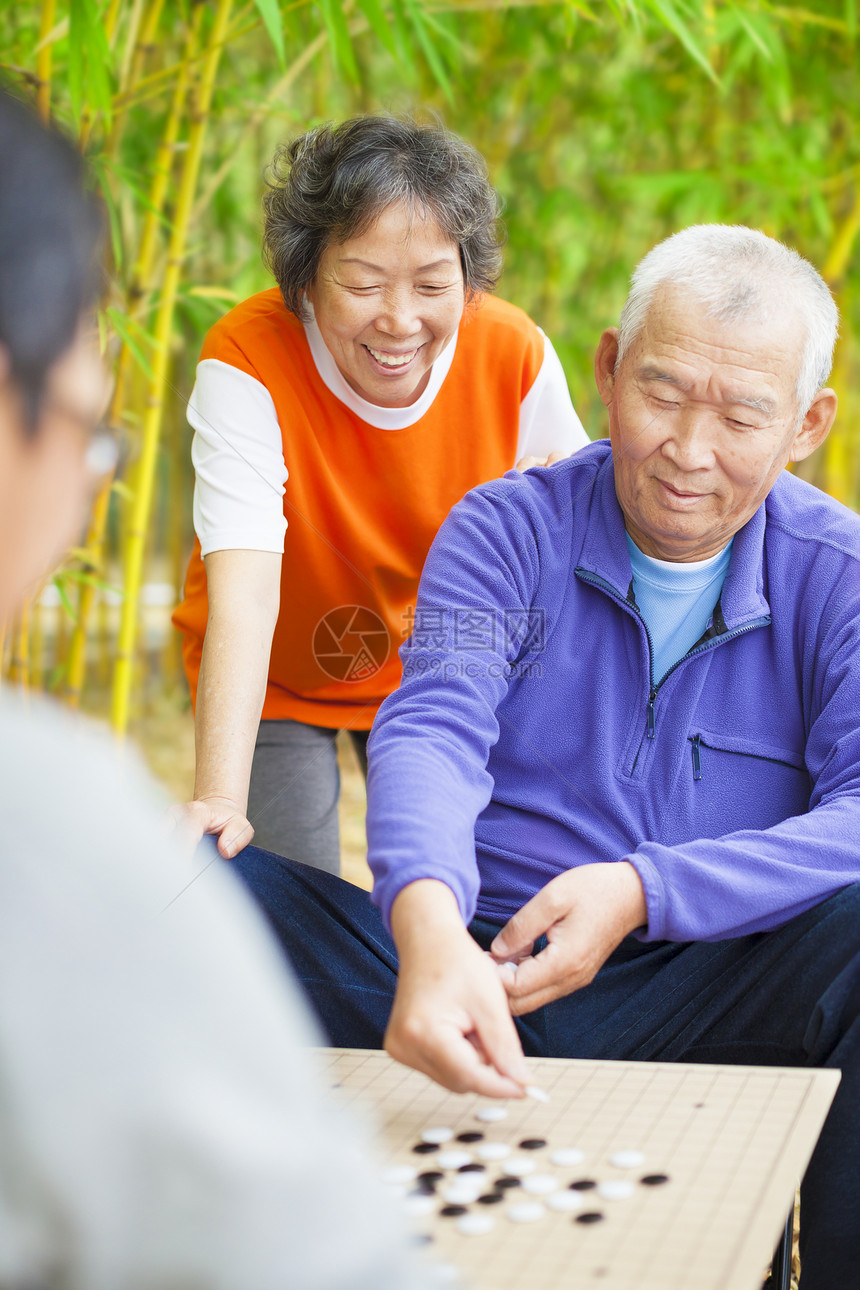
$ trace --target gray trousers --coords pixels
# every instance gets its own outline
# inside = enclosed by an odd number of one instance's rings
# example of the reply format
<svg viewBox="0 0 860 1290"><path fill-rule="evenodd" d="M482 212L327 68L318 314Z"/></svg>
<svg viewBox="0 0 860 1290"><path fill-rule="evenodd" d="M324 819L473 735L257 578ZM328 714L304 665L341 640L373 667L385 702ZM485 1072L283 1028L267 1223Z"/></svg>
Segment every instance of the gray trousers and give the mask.
<svg viewBox="0 0 860 1290"><path fill-rule="evenodd" d="M253 845L333 874L340 873L340 842L338 816L340 781L336 743L338 730L286 720L261 720L257 738L250 780L248 817L255 830ZM367 771L367 731L349 731L363 772Z"/></svg>

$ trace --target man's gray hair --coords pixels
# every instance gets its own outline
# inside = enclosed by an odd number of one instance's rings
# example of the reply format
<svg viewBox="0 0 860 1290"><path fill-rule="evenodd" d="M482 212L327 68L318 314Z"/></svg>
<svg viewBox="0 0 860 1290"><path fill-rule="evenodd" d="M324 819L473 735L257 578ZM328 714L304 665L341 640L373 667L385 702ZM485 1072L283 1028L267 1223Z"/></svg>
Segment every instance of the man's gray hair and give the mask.
<svg viewBox="0 0 860 1290"><path fill-rule="evenodd" d="M805 415L817 391L827 383L838 329L838 312L829 288L815 268L798 253L761 232L746 227L714 224L692 226L671 236L652 249L637 266L619 324L618 364L640 334L656 293L665 283L688 289L716 321L730 323L753 315L765 322L782 317L793 307L807 330L796 390L799 419Z"/></svg>

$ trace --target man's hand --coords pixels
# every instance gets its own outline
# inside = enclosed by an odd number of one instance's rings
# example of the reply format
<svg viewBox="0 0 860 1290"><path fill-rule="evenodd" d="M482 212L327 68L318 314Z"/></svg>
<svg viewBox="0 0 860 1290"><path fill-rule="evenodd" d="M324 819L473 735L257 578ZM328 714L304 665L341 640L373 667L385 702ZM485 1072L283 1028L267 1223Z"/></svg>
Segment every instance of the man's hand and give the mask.
<svg viewBox="0 0 860 1290"><path fill-rule="evenodd" d="M566 459L572 453L554 452L545 458L539 458L535 456L524 456L516 463L515 468L518 471L523 472L533 467L539 467L550 466L558 462Z"/></svg>
<svg viewBox="0 0 860 1290"><path fill-rule="evenodd" d="M247 819L241 806L231 799L215 796L188 802L182 805L171 808L171 816L181 845L193 850L205 834L218 835L218 851L225 859L231 859L250 843L254 835L254 829Z"/></svg>
<svg viewBox="0 0 860 1290"><path fill-rule="evenodd" d="M522 1097L525 1086L531 1082L498 968L471 938L462 921L454 895L447 886L434 880L419 880L402 889L392 907L392 927L400 959L397 990L385 1040L386 1051L398 1061L421 1071L454 1092L475 1092L488 1097Z"/></svg>
<svg viewBox="0 0 860 1290"><path fill-rule="evenodd" d="M512 918L495 939L490 949L495 960L517 962L517 971L500 973L513 1015L526 1014L589 983L611 953L628 933L647 922L647 908L640 878L629 862L587 864L570 870L550 881ZM549 943L537 956L530 957L535 940L545 934Z"/></svg>

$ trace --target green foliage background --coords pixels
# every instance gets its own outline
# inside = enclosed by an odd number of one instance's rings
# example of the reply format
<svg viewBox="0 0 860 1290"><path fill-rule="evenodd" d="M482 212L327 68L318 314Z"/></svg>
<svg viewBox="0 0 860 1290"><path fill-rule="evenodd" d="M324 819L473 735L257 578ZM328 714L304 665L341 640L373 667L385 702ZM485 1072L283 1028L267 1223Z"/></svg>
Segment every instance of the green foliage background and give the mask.
<svg viewBox="0 0 860 1290"><path fill-rule="evenodd" d="M232 303L270 283L259 256L261 177L276 145L319 121L369 111L436 113L483 152L506 205L507 251L501 294L525 308L550 334L565 366L575 404L593 437L605 432L590 368L600 330L616 321L633 264L657 239L688 223L713 220L750 223L790 243L821 267L836 293L844 319L835 382L843 400L838 429L806 473L850 505L858 500L857 369L858 264L853 248L860 223L860 151L856 0L823 0L811 6L736 0L335 0L18 0L4 11L0 53L7 83L47 100L57 120L82 140L111 213L111 275L103 318L105 345L126 371L116 414L126 430L131 466L124 483L112 491L104 542L94 533L64 574L75 598L75 576L124 584L127 600L138 595L128 537L142 516L147 561L166 559L177 583L190 542L191 478L183 410L204 330ZM153 179L177 80L190 79L175 142L162 152L170 176L157 208L155 257L143 280L136 272L143 227L153 204ZM182 217L181 277L170 316L164 399L153 384L153 364L164 344L156 335L171 234ZM196 124L204 150L187 221L177 193ZM94 630L86 606L76 611L90 671ZM137 639L133 606L125 605L127 631L119 654L133 657ZM205 59L219 15L226 22L215 71ZM123 729L129 706L114 702L114 724ZM157 425L144 423L156 394L161 401ZM148 470L155 473L152 505L144 498ZM199 111L210 71L212 102ZM53 676L63 675L63 641Z"/></svg>

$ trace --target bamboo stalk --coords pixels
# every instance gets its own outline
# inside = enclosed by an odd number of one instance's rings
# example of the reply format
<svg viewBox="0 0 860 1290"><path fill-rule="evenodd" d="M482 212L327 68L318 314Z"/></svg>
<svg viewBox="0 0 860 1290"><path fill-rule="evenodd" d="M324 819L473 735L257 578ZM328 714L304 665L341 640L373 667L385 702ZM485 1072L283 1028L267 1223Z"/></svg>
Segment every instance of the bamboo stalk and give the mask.
<svg viewBox="0 0 860 1290"><path fill-rule="evenodd" d="M25 691L29 688L30 674L29 663L30 659L29 648L30 607L29 601L25 601L20 610L17 626L17 630L13 642L13 652L10 673L10 679Z"/></svg>
<svg viewBox="0 0 860 1290"><path fill-rule="evenodd" d="M38 87L36 97L37 108L43 120L47 122L50 116L51 82L53 43L50 38L55 22L56 0L43 0L41 13L36 72L38 79Z"/></svg>
<svg viewBox="0 0 860 1290"><path fill-rule="evenodd" d="M317 54L326 48L329 42L328 33L324 30L312 40L276 84L256 110L246 121L231 154L223 161L198 198L192 213L192 219L196 220L209 205L215 193L226 177L239 155L245 141L267 117L273 105L279 101ZM368 24L363 21L355 25L365 29Z"/></svg>
<svg viewBox="0 0 860 1290"><path fill-rule="evenodd" d="M139 33L143 16L143 10L144 0L133 0L129 18L125 44L121 63L118 71L117 86L120 91L124 89L128 83L132 65L133 56L137 46Z"/></svg>
<svg viewBox="0 0 860 1290"><path fill-rule="evenodd" d="M850 444L847 431L841 422L830 434L824 445L823 482L827 492L838 500L849 504L853 486ZM839 228L822 270L822 275L832 287L840 285L846 274L854 245L860 228L860 188L857 188L852 208ZM847 367L846 356L847 339L843 340L837 355L837 360L833 376L833 384L838 388L843 387L842 376Z"/></svg>
<svg viewBox="0 0 860 1290"><path fill-rule="evenodd" d="M201 75L177 199L176 211L169 245L166 272L154 329L156 347L143 424L143 438L138 487L133 502L124 567L125 598L122 609L111 705L111 721L118 734L124 735L128 728L135 648L138 632L140 591L146 539L151 506L170 355L173 317L187 239L193 202L200 167L208 113L233 0L218 0Z"/></svg>
<svg viewBox="0 0 860 1290"><path fill-rule="evenodd" d="M204 7L197 4L186 37L186 55L174 91L167 122L154 162L153 175L137 260L133 272L129 296L132 301L145 293L150 280L160 225L160 215L165 207L174 149L185 107L191 57L197 48ZM97 590L92 584L84 583L80 589L77 621L72 637L68 662L66 693L69 706L78 707L82 695L86 673L87 638ZM99 492L93 510L86 542L86 548L96 569L102 570L104 563L104 541L113 481L107 480ZM122 345L110 415L114 425L120 421L125 403L131 355L127 346Z"/></svg>

